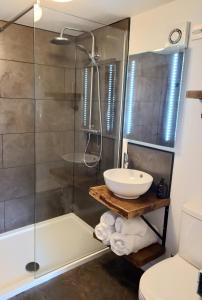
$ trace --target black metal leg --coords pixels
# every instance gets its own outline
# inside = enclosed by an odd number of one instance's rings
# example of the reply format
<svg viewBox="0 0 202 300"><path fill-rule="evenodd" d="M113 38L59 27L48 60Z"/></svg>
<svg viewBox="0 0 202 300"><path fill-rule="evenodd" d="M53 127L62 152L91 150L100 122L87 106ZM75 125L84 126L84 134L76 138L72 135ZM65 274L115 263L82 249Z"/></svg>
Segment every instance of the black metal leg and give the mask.
<svg viewBox="0 0 202 300"><path fill-rule="evenodd" d="M152 224L143 216L140 217L144 220L144 221L152 230L153 231L154 231L157 236L162 240L162 236L160 234Z"/></svg>
<svg viewBox="0 0 202 300"><path fill-rule="evenodd" d="M166 240L167 231L168 219L169 207L167 206L165 207L164 218L163 231L162 242L162 246L166 247L165 246Z"/></svg>
<svg viewBox="0 0 202 300"><path fill-rule="evenodd" d="M144 221L155 233L161 240L162 242L162 246L165 247L166 240L167 228L168 220L169 206L167 206L165 207L164 216L163 228L163 232L162 237L160 234L152 224L143 216L141 216L141 217Z"/></svg>

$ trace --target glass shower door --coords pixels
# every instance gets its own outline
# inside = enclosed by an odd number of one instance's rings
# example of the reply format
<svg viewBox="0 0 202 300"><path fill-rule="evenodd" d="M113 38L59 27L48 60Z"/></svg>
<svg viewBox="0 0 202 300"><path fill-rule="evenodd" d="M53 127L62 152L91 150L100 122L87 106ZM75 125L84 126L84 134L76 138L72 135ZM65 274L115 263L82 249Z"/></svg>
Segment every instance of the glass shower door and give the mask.
<svg viewBox="0 0 202 300"><path fill-rule="evenodd" d="M66 264L68 260L67 256L69 249L69 234L68 230L71 226L71 217L73 197L73 163L67 164L63 157L69 153L74 153L74 106L75 62L75 46L73 44L68 47L54 45L50 42L59 34L51 30L60 31L60 26L54 29L50 21L52 19L58 20L60 18L66 23L67 16L45 8L43 8L43 15L41 19L35 26L40 27L35 29L35 104L36 102L35 135L36 173L35 222L35 261L39 264L40 268L36 274L38 276L60 267ZM46 29L40 29L45 27L46 23Z"/></svg>
<svg viewBox="0 0 202 300"><path fill-rule="evenodd" d="M124 31L108 26L98 29L101 25L64 14L43 7L43 17L35 26L35 116L35 153L36 157L35 172L36 177L35 196L35 260L37 264L36 277L40 276L74 262L81 262L90 256L106 250L105 246L93 238L93 227L98 221L103 208L95 203L88 195L88 190L91 185L100 184L102 180L102 172L107 168L115 166L118 160L118 149L120 128L121 124L120 119L122 103L121 93L123 74L125 35ZM71 42L67 45L60 45L50 42L59 35L63 26L75 27L87 31L92 28L96 41L96 52L100 55L98 59L101 89L101 101L103 124L103 147L102 158L95 167L86 167L84 163L84 153L88 140L89 113L92 113L92 124L99 132L98 92L97 73L94 67L93 94L91 111L89 105L89 91L92 86L88 76L92 70L87 52L91 50L91 41L88 34L73 35L71 31L66 32ZM86 150L88 157L97 157L100 143L100 134L91 135L89 146ZM114 53L114 42L118 51Z"/></svg>
<svg viewBox="0 0 202 300"><path fill-rule="evenodd" d="M122 125L122 117L123 95L126 57L127 53L127 30L120 29L115 26L104 26L93 31L96 43L96 56L99 69L99 77L100 81L98 86L98 76L96 68L94 66L93 89L93 100L91 105L90 100L91 77L92 65L85 53L77 50L76 71L76 94L79 95L78 108L75 119L75 153L83 153L86 151L90 167L82 163L74 165L74 203L73 201L74 212L83 220L92 227L99 223L99 219L105 208L89 196L89 187L104 184L103 175L104 171L111 168L119 167L120 159L120 152ZM101 139L100 132L99 109L99 92L101 99L102 129L102 153L101 158L96 167L92 167L94 162L90 163L90 159L96 157L99 161ZM78 43L84 45L90 52L91 46L91 40L87 34L78 38ZM92 114L91 122L89 115ZM94 130L93 134L90 129Z"/></svg>
<svg viewBox="0 0 202 300"><path fill-rule="evenodd" d="M27 272L26 265L30 262L34 260L34 156L34 97L33 92L34 88L33 75L33 12L29 12L29 27L16 24L12 24L0 33L0 79L1 83L0 102L0 147L1 151L0 166L0 299L5 299L4 295L16 287L30 280L33 275ZM4 21L1 21L0 26L6 25Z"/></svg>

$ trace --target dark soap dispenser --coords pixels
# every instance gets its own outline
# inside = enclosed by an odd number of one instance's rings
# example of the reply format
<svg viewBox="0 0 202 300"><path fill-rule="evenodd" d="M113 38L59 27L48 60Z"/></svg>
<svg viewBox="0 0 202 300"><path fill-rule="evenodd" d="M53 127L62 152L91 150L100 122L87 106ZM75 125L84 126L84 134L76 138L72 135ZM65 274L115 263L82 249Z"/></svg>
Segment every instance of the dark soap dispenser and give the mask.
<svg viewBox="0 0 202 300"><path fill-rule="evenodd" d="M164 178L161 178L161 179L157 186L157 197L163 199L168 197L168 187L167 183L166 183Z"/></svg>

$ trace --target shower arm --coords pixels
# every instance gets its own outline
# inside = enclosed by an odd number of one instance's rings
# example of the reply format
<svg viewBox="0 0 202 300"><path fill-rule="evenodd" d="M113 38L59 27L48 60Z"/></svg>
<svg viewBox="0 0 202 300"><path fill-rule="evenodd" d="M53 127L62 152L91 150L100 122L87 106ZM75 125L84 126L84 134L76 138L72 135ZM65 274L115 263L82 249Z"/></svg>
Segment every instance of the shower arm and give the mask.
<svg viewBox="0 0 202 300"><path fill-rule="evenodd" d="M95 38L94 34L90 31L79 30L79 29L74 28L65 26L65 27L62 28L60 35L61 39L63 37L65 30L68 30L77 32L90 34L90 35L92 39L92 42L91 55L93 59L95 55Z"/></svg>
<svg viewBox="0 0 202 300"><path fill-rule="evenodd" d="M10 20L6 22L3 26L0 27L0 33L4 31L11 25L34 8L34 4L25 9ZM60 34L61 38L63 35L65 30L69 30L82 33L86 33L90 34L92 39L92 43L91 56L94 57L95 55L95 39L94 35L91 31L87 32L89 31L78 30L78 29L65 26L62 30Z"/></svg>

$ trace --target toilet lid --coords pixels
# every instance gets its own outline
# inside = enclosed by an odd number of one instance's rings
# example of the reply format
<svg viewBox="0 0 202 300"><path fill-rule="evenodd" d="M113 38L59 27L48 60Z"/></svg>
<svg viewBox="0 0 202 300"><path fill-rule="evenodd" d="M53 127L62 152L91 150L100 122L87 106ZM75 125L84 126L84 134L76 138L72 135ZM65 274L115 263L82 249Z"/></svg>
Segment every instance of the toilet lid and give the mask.
<svg viewBox="0 0 202 300"><path fill-rule="evenodd" d="M167 259L157 264L146 271L143 275L140 281L140 292L146 300L198 300L200 299L196 292L197 288L198 273L199 271L194 267L181 258L178 254L175 257Z"/></svg>

